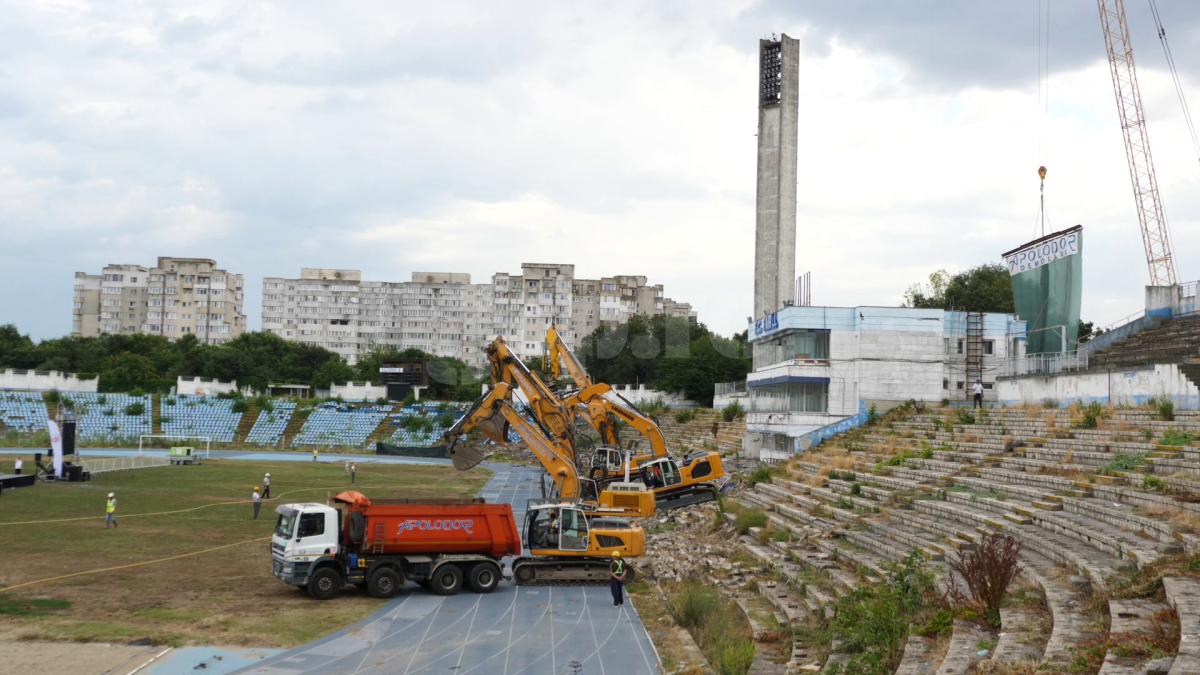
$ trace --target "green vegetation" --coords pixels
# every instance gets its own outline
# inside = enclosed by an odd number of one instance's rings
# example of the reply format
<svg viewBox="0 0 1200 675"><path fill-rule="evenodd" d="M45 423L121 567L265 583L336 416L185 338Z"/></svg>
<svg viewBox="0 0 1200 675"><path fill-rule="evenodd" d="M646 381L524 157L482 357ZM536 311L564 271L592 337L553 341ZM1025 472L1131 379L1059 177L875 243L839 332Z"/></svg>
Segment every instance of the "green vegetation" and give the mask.
<svg viewBox="0 0 1200 675"><path fill-rule="evenodd" d="M670 411L670 406L664 402L660 396L639 406L639 409L648 416L655 417L666 413Z"/></svg>
<svg viewBox="0 0 1200 675"><path fill-rule="evenodd" d="M1142 488L1148 490L1164 493L1170 492L1170 485L1163 480L1148 474L1144 476Z"/></svg>
<svg viewBox="0 0 1200 675"><path fill-rule="evenodd" d="M648 382L657 390L675 392L682 389L687 397L706 407L712 407L715 383L743 380L752 367L745 330L730 340L711 332L704 324L692 324L678 317L636 315L624 324L615 327L603 325L584 338L576 355L586 366L596 382L619 383Z"/></svg>
<svg viewBox="0 0 1200 675"><path fill-rule="evenodd" d="M427 396L434 399L473 400L478 397L480 378L462 361L448 357L438 357L416 349L401 350L377 346L360 353L353 367L335 353L263 332L248 332L222 345L205 345L193 334L185 334L172 343L165 337L145 335L104 335L96 337L64 337L35 342L11 324L0 326L0 367L76 372L83 379L99 378L99 392L168 393L179 375L210 377L264 391L270 383L306 383L318 389L327 389L331 382L362 381L379 382L379 361L391 358L425 358L431 381ZM63 397L56 391L47 396L50 403L59 403Z"/></svg>
<svg viewBox="0 0 1200 675"><path fill-rule="evenodd" d="M1174 426L1169 426L1161 439L1160 443L1164 445L1175 446L1186 446L1191 444L1198 439L1191 432L1180 432L1176 430Z"/></svg>
<svg viewBox="0 0 1200 675"><path fill-rule="evenodd" d="M865 424L869 426L876 424L880 418L876 405L872 404L868 410L866 415Z"/></svg>
<svg viewBox="0 0 1200 675"><path fill-rule="evenodd" d="M132 416L139 416L145 413L145 405L141 402L135 402L128 405L124 410L124 414Z"/></svg>
<svg viewBox="0 0 1200 675"><path fill-rule="evenodd" d="M765 465L759 465L751 475L750 478L751 483L755 484L760 483L769 483L773 475L776 475L776 470L772 467Z"/></svg>
<svg viewBox="0 0 1200 675"><path fill-rule="evenodd" d="M1153 410L1160 420L1165 421L1174 421L1174 402L1170 397L1166 396L1150 398L1147 402L1148 406Z"/></svg>
<svg viewBox="0 0 1200 675"><path fill-rule="evenodd" d="M735 529L739 535L744 535L753 527L765 527L769 521L766 514L762 509L756 508L743 508L737 514Z"/></svg>
<svg viewBox="0 0 1200 675"><path fill-rule="evenodd" d="M976 423L976 417L970 409L963 407L955 408L955 412L954 414L956 422L962 425L971 425Z"/></svg>
<svg viewBox="0 0 1200 675"><path fill-rule="evenodd" d="M890 675L898 666L906 642L909 626L914 625L931 635L948 631L953 617L942 615L938 610L947 610L934 583L934 575L919 552L913 551L902 560L883 562L885 577L881 584L861 584L836 601L834 619L821 621L813 627L799 629L800 637L814 643L828 644L835 640L841 641L842 650L852 655L848 663L839 671L843 675Z"/></svg>
<svg viewBox="0 0 1200 675"><path fill-rule="evenodd" d="M725 599L716 591L694 579L685 583L668 603L668 609L677 623L689 631L718 675L745 675L754 659L755 647L750 631L739 609L731 602Z"/></svg>
<svg viewBox="0 0 1200 675"><path fill-rule="evenodd" d="M147 636L164 645L213 644L286 647L306 643L363 618L383 603L349 587L338 601L322 604L318 612L312 599L272 577L266 541L273 529L275 505L296 501L324 501L327 493L349 488L349 479L340 464L301 462L274 463L213 459L199 466L154 468L96 474L89 483L45 484L4 493L0 519L0 566L11 586L56 576L158 560L241 542L249 543L185 558L14 589L0 593L0 631L19 639L119 642ZM477 493L490 473L479 469L461 473L449 467L374 464L360 466L354 488L371 498L469 497ZM251 520L250 493L268 470L272 473L272 493L259 520ZM107 492L117 493L120 528L104 529L104 505ZM238 573L197 573L204 569L234 571ZM38 525L5 525L32 521ZM23 457L29 466L33 453Z"/></svg>
<svg viewBox="0 0 1200 675"><path fill-rule="evenodd" d="M745 410L738 401L734 400L722 409L722 418L726 423L731 422L744 416L745 414Z"/></svg>
<svg viewBox="0 0 1200 675"><path fill-rule="evenodd" d="M1119 453L1114 455L1113 459L1106 464L1100 467L1099 471L1104 472L1132 472L1137 471L1140 466L1143 465L1146 455L1145 453Z"/></svg>
<svg viewBox="0 0 1200 675"><path fill-rule="evenodd" d="M48 610L64 609L70 607L71 601L59 599L32 598L15 600L7 597L0 597L0 615L31 616L43 616L51 614Z"/></svg>
<svg viewBox="0 0 1200 675"><path fill-rule="evenodd" d="M696 413L694 409L690 408L683 408L676 412L674 418L677 423L681 424L685 424L695 419Z"/></svg>
<svg viewBox="0 0 1200 675"><path fill-rule="evenodd" d="M937 309L969 308L974 312L990 312L1011 313L1015 311L1009 271L1001 264L986 264L952 275L945 270L939 270L929 275L929 285L913 284L904 294L905 306L918 308Z"/></svg>
<svg viewBox="0 0 1200 675"><path fill-rule="evenodd" d="M1092 429L1096 429L1099 425L1099 420L1108 417L1108 413L1104 411L1101 405L1097 400L1081 407L1082 419L1074 424L1077 428Z"/></svg>
<svg viewBox="0 0 1200 675"><path fill-rule="evenodd" d="M1051 398L1047 398L1042 400L1042 407L1045 409L1054 409L1060 407L1056 399Z"/></svg>

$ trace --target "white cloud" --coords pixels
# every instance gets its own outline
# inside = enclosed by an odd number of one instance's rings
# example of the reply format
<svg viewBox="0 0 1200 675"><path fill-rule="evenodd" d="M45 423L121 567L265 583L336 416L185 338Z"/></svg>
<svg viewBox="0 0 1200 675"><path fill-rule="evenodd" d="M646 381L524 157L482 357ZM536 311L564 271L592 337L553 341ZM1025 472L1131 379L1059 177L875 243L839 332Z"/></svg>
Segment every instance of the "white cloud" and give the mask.
<svg viewBox="0 0 1200 675"><path fill-rule="evenodd" d="M11 6L0 2L0 264L0 283L21 283L34 259L49 282L30 290L47 296L0 307L0 317L44 337L66 333L71 273L113 262L150 262L158 255L207 256L248 277L252 327L260 276L295 275L301 266L361 268L367 278L405 280L412 271L469 271L478 280L533 260L574 263L579 275L644 274L678 300L691 302L710 326L725 333L740 330L751 307L758 39L774 30L805 39L801 73L798 271L813 270L815 303L898 305L904 288L940 267L956 270L987 262L1034 235L1038 163L1048 163L1047 202L1053 224L1086 226L1084 317L1107 323L1139 308L1146 275L1114 104L1096 25L1091 52L1052 79L1049 156L1039 156L1035 52L1021 46L1030 26L979 25L965 9L948 16L915 8L897 25L822 8L799 16L791 6L757 2L672 5L536 3L405 3L256 5L198 0L161 9L130 2ZM1200 275L1189 255L1200 237L1199 177L1167 78L1149 57L1139 59L1156 161L1184 278ZM934 35L896 35L923 23L953 33L954 64L920 50Z"/></svg>

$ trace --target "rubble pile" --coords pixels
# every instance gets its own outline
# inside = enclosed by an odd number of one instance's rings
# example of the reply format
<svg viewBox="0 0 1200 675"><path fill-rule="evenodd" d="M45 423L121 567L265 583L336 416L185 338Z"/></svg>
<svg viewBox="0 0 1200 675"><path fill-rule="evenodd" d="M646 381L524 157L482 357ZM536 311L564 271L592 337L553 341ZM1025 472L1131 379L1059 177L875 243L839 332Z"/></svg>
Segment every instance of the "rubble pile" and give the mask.
<svg viewBox="0 0 1200 675"><path fill-rule="evenodd" d="M713 532L717 506L714 502L680 508L659 514L643 523L646 533L646 552L638 559L639 575L663 581L677 582L692 578L709 578L713 570L731 570L730 558L738 552L737 538L726 525Z"/></svg>

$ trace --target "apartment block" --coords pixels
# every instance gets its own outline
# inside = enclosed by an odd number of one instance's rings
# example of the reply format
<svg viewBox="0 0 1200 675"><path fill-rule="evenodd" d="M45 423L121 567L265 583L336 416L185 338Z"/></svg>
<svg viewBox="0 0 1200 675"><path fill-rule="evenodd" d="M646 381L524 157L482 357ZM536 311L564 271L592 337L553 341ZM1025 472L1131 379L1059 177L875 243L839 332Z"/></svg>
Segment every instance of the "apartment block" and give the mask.
<svg viewBox="0 0 1200 675"><path fill-rule="evenodd" d="M203 343L218 344L232 340L246 330L243 277L219 268L213 259L158 257L156 266L148 267L131 264L114 264L106 266L99 275L76 271L74 285L72 336L86 337L108 334L142 334L161 335L173 340L192 333Z"/></svg>
<svg viewBox="0 0 1200 675"><path fill-rule="evenodd" d="M696 313L689 304L664 298L662 285L649 286L645 276L618 276L592 280L574 278L574 264L524 263L520 274L496 273L487 283L472 283L469 273L413 272L408 282L363 281L359 270L302 268L300 278L267 277L263 283L263 329L289 339L327 348L354 362L359 351L378 345L419 348L435 355L456 357L473 366L486 365L485 346L500 335L521 358L540 355L546 327L554 323L569 346L576 349L582 338L602 324L618 325L637 313L677 315L695 323Z"/></svg>

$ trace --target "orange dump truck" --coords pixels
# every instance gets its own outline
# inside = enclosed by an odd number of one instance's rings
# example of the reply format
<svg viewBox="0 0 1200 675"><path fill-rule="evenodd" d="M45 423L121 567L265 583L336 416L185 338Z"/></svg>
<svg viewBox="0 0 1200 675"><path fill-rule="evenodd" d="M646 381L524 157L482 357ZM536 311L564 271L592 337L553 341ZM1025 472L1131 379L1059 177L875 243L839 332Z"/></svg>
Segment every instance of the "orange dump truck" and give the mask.
<svg viewBox="0 0 1200 675"><path fill-rule="evenodd" d="M494 590L502 577L502 557L521 554L520 536L510 504L486 504L482 499L370 500L359 492L340 492L335 499L340 509L316 503L287 504L277 507L277 524L272 540L272 573L286 583L304 588L316 599L332 599L349 582L382 599L394 596L408 579L441 594L450 595L458 592L464 584L480 594Z"/></svg>

